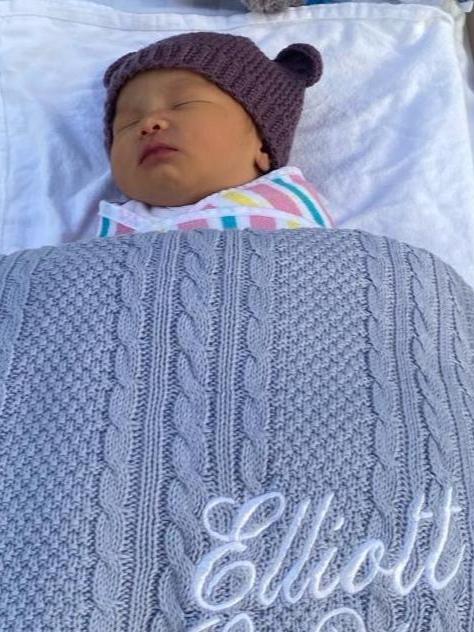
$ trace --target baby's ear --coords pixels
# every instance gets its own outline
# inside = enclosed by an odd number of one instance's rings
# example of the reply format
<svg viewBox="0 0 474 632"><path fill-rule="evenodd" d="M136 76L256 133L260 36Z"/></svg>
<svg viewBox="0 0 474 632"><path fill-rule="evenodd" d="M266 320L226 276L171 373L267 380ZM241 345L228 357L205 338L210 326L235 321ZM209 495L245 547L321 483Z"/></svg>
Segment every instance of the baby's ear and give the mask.
<svg viewBox="0 0 474 632"><path fill-rule="evenodd" d="M290 7L305 5L305 0L241 0L242 2L250 11L268 13L275 13L283 11Z"/></svg>

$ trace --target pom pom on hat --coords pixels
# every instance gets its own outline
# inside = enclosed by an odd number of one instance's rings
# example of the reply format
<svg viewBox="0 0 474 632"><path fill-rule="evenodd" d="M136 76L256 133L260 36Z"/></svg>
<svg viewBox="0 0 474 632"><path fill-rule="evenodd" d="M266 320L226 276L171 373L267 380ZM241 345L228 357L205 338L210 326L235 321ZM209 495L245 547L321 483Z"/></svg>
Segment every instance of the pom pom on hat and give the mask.
<svg viewBox="0 0 474 632"><path fill-rule="evenodd" d="M302 78L305 82L305 86L309 87L318 82L322 75L323 69L323 64L321 55L317 49L310 45L303 43L295 43L290 45L278 53L275 61L289 70L294 74Z"/></svg>

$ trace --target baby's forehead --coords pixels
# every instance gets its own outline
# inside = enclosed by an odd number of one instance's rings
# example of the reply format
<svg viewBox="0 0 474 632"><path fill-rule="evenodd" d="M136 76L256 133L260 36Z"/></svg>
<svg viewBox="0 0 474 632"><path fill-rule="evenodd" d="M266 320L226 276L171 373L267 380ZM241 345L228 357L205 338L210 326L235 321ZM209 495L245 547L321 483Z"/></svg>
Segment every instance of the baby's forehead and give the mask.
<svg viewBox="0 0 474 632"><path fill-rule="evenodd" d="M215 84L203 75L197 72L185 69L153 69L136 75L135 88L147 86L158 87L163 90L170 89L179 88L183 86L203 86L216 87ZM133 90L133 84L129 87Z"/></svg>
<svg viewBox="0 0 474 632"><path fill-rule="evenodd" d="M165 69L160 69L152 70L151 72L158 76L168 78L172 83L176 80L186 80L193 83L198 82L196 83L207 82L209 81L205 75L193 70L182 68L167 68Z"/></svg>

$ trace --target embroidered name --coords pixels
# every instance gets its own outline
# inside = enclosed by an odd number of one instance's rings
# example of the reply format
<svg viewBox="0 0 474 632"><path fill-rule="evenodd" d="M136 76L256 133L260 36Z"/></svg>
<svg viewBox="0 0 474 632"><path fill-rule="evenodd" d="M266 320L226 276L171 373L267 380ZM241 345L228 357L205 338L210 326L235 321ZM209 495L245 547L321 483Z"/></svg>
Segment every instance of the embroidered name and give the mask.
<svg viewBox="0 0 474 632"><path fill-rule="evenodd" d="M433 511L422 509L426 499L423 493L418 494L410 504L407 513L407 530L397 559L391 567L385 567L380 563L387 549L381 540L370 538L358 545L331 582L323 586L322 579L337 551L337 547L330 547L314 567L298 592L294 593L292 589L311 553L334 497L333 493L327 494L317 507L309 535L299 558L295 561L272 592L268 587L281 569L285 558L309 508L311 500L307 499L300 503L277 552L257 585L255 564L249 559L234 559L215 572L214 567L224 559L244 554L247 548L245 542L257 538L282 516L287 502L280 492L270 492L246 501L236 511L228 533L220 533L211 527L210 513L222 505L238 505L232 498L220 497L211 500L204 509L203 520L207 532L219 543L197 563L192 584L193 598L200 608L214 614L236 607L253 590L259 604L267 608L273 604L280 593L284 603L293 604L301 600L305 593L313 599L325 599L339 587L349 594L355 594L365 589L379 574L390 577L394 591L403 597L412 592L422 576L434 590L441 590L455 577L463 560L465 545L460 551L449 572L442 578L437 576L437 566L447 542L451 516L461 511L460 507L452 504L452 487L444 490L437 536L424 562L409 582L403 583L402 576L413 550L421 520L433 520ZM344 615L351 617L360 632L368 632L358 612L349 608L339 608L325 615L314 628L314 632L339 629L334 626L334 620ZM238 570L241 586L237 592L219 603L212 603L208 596L224 579L232 576ZM221 630L227 632L235 629L253 631L254 626L249 613L239 612ZM252 517L260 507L270 501L277 503L273 513L261 523L247 527ZM191 632L202 632L212 629L222 621L222 616L216 615L192 628ZM356 582L356 576L366 561L371 568L365 577ZM345 521L341 515L333 526L333 531L340 531ZM404 624L396 632L408 632L408 624ZM331 626L325 626L331 620Z"/></svg>

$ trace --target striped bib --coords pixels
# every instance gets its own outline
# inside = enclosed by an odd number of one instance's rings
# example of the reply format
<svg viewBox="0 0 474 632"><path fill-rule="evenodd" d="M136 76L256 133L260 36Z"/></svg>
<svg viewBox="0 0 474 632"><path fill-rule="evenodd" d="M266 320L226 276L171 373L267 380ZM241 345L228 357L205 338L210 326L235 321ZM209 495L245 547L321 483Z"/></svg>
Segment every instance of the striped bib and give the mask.
<svg viewBox="0 0 474 632"><path fill-rule="evenodd" d="M135 200L130 200L122 204L101 201L99 207L99 228L97 236L105 237L121 234L152 231L187 230L197 228L230 229L241 229L245 228L273 230L283 228L299 228L308 227L331 228L335 226L325 199L310 182L305 179L300 169L294 166L286 166L270 172L246 184L214 193L194 204L176 207L154 207Z"/></svg>

